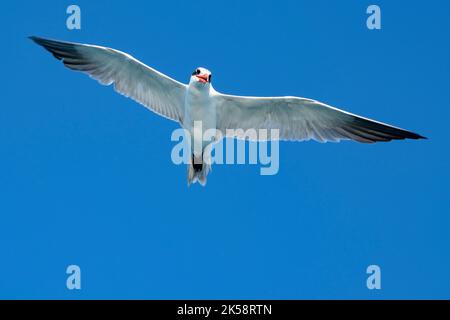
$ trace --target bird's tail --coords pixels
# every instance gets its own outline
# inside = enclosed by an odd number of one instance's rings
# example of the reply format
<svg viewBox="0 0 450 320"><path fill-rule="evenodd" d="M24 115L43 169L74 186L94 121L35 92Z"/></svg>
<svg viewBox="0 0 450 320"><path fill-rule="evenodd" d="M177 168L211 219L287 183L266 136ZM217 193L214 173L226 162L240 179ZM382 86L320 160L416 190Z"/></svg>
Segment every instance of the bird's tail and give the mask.
<svg viewBox="0 0 450 320"><path fill-rule="evenodd" d="M207 176L209 172L211 169L211 165L204 162L202 158L197 158L193 155L192 154L191 161L188 165L188 177L187 175L188 182L188 186L189 186L193 183L199 182L202 186L205 186L207 181Z"/></svg>

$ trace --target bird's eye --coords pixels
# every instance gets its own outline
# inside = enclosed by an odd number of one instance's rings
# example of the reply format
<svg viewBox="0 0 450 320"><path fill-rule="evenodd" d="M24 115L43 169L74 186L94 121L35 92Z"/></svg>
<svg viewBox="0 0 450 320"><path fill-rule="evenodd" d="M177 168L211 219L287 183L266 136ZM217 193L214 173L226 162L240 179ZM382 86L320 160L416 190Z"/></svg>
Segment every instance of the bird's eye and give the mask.
<svg viewBox="0 0 450 320"><path fill-rule="evenodd" d="M211 82L211 79L212 75L209 75L208 80L208 82Z"/></svg>
<svg viewBox="0 0 450 320"><path fill-rule="evenodd" d="M196 72L197 76L198 75L201 73L200 69L197 69Z"/></svg>

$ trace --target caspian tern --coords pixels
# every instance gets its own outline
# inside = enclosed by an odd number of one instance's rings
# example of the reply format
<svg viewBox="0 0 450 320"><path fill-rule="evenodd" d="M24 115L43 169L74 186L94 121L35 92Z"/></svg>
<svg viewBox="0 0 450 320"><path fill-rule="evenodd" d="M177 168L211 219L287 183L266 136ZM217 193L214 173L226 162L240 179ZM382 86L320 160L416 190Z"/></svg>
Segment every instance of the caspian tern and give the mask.
<svg viewBox="0 0 450 320"><path fill-rule="evenodd" d="M228 129L243 129L240 132L250 129L279 129L279 139L301 141L312 139L321 142L338 142L342 140L351 140L364 143L369 143L408 139L426 139L421 135L396 127L355 115L314 100L296 97L250 97L221 94L211 86L211 72L203 67L194 70L187 85L179 82L142 63L126 53L110 48L99 46L51 40L32 36L32 40L49 51L68 68L86 73L104 85L113 85L116 91L138 102L157 114L177 122L192 135L195 121L201 121L204 129L217 129L222 133L228 132ZM192 150L191 160L188 166L188 184L199 182L206 185L206 178L211 166L205 162L203 152L212 142L201 141L201 150ZM234 131L233 137L245 139L247 137Z"/></svg>

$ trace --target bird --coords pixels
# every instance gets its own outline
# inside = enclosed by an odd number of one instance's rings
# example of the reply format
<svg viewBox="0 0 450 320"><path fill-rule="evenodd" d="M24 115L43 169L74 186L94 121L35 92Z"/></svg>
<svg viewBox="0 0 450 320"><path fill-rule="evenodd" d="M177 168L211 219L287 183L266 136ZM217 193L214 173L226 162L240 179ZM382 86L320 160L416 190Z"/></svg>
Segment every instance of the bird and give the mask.
<svg viewBox="0 0 450 320"><path fill-rule="evenodd" d="M187 179L188 185L199 182L202 186L206 185L207 177L212 165L205 159L205 149L227 135L232 138L247 139L246 130L278 129L278 140L302 141L314 140L320 142L339 142L343 140L350 140L362 143L386 142L395 140L414 139L427 139L416 133L347 112L315 100L293 96L275 97L257 97L223 94L215 90L212 85L212 74L207 68L199 67L192 72L188 84L182 83L148 66L126 53L108 47L55 40L32 36L30 39L50 52L56 59L61 60L67 68L85 73L103 85L114 85L115 91L136 101L155 113L168 119L178 122L181 127L191 134L191 140ZM207 142L192 138L197 120L202 122L202 129L214 129L220 132L212 141ZM198 143L202 147L194 148L194 143ZM255 140L263 140L259 136Z"/></svg>

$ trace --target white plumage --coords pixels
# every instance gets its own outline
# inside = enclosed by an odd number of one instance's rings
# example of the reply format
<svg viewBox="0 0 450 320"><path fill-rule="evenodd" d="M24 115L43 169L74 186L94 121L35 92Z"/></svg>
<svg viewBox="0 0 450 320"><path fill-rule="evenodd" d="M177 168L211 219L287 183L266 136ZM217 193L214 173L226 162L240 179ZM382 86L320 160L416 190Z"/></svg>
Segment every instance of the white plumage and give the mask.
<svg viewBox="0 0 450 320"><path fill-rule="evenodd" d="M249 129L279 129L279 138L283 140L305 141L313 139L320 142L350 140L367 143L405 139L424 139L418 134L346 112L314 100L296 97L247 97L222 94L214 90L211 84L211 72L203 68L198 68L193 72L188 85L183 84L149 67L127 54L114 49L98 46L50 40L31 36L32 40L49 51L70 69L86 73L104 85L113 85L116 91L138 102L154 112L169 119L176 121L193 135L194 121L203 122L203 130L218 129L224 134L229 130L244 129L240 133ZM202 147L200 151L192 149L191 162L188 167L188 184L198 181L204 185L210 168L203 160L203 151L209 144L201 141ZM246 138L238 132L233 134L238 138Z"/></svg>

